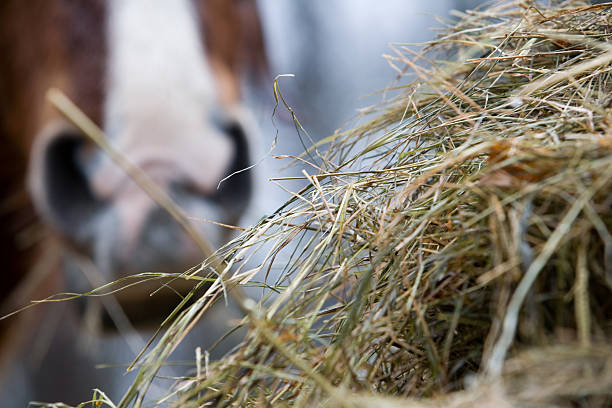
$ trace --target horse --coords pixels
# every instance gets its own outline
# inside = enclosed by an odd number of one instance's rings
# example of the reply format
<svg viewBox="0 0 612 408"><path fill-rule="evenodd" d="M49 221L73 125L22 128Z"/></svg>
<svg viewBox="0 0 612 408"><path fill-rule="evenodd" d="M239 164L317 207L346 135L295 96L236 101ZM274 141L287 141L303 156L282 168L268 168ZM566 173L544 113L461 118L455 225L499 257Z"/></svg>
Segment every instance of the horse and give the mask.
<svg viewBox="0 0 612 408"><path fill-rule="evenodd" d="M256 4L249 0L3 0L0 4L0 138L2 145L0 152L0 250L3 267L3 283L0 289L0 315L5 315L31 299L40 299L61 291L79 291L129 275L147 271L181 272L203 260L201 246L90 138L47 99L49 89L59 90L104 132L107 141L191 217L215 222L191 222L191 228L215 248L229 239L228 229L217 225L235 225L248 206L253 182L247 170L254 133L241 97L242 84L247 73L261 74L266 68L264 41ZM29 399L48 400L86 397L91 389L75 392L80 385L97 386L82 379L92 364L105 358L95 358L74 339L80 336L82 318L92 308L64 305L47 312L43 306L0 321L0 401L16 403ZM145 296L125 295L121 303L136 314L130 317L135 327L152 316L159 318L150 289ZM56 322L55 335L45 335L49 322ZM48 385L37 385L42 377L51 380Z"/></svg>

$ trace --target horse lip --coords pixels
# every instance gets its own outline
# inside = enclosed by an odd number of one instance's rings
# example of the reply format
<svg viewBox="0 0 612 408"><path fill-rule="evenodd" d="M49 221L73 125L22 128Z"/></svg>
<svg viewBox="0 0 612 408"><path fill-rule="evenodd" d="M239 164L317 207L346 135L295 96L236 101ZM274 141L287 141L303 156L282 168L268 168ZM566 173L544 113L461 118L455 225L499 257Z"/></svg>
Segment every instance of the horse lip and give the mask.
<svg viewBox="0 0 612 408"><path fill-rule="evenodd" d="M115 260L114 271L115 276L123 276L146 271L160 270L166 272L175 272L180 273L202 261L205 255L189 235L188 236L172 217L168 217L164 222L169 222L163 226L164 235L175 237L172 241L163 246L146 239L144 234L153 233L147 229L146 224L157 221L150 219L152 211L138 211L129 219L123 219L123 228L120 234L122 244L114 247L112 256ZM171 247L175 247L171 252L167 249ZM134 258L135 254L144 256ZM158 230L163 227L158 226ZM164 211L160 209L155 211Z"/></svg>

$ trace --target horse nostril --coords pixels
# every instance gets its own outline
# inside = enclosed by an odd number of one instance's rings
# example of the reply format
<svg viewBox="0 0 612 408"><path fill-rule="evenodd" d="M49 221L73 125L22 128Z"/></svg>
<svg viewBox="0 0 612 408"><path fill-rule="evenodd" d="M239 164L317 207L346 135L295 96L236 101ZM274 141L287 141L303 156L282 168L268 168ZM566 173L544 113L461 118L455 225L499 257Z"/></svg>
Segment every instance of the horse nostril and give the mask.
<svg viewBox="0 0 612 408"><path fill-rule="evenodd" d="M226 172L226 177L221 183L215 195L215 199L226 205L243 208L247 205L252 192L252 187L251 172L248 168L250 164L250 158L248 142L246 134L242 126L237 122L230 122L223 126L224 133L231 139L234 147L234 155L230 165Z"/></svg>
<svg viewBox="0 0 612 408"><path fill-rule="evenodd" d="M46 135L40 145L34 148L31 156L29 182L35 205L43 217L60 232L68 237L82 240L87 232L87 226L91 221L93 215L97 213L102 204L92 193L86 172L79 160L79 154L85 146L85 139L75 130L65 127L54 130L54 134Z"/></svg>
<svg viewBox="0 0 612 408"><path fill-rule="evenodd" d="M219 207L224 215L223 219L217 221L226 222L230 220L234 223L248 205L252 190L251 172L248 168L250 164L249 142L242 126L236 121L225 120L216 124L218 128L231 142L233 153L223 172L223 177L213 181L214 188L206 190L202 189L202 180L210 176L204 173L184 173L181 179L175 179L170 185L171 194L180 204L199 200L208 202ZM179 162L178 168L182 167Z"/></svg>

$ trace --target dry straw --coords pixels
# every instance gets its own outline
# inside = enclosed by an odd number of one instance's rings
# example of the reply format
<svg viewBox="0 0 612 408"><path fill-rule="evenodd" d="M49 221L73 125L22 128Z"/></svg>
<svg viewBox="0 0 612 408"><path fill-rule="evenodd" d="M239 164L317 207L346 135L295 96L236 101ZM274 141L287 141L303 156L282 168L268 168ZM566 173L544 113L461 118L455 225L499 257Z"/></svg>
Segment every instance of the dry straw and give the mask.
<svg viewBox="0 0 612 408"><path fill-rule="evenodd" d="M194 362L193 375L176 382L164 403L175 407L234 406L425 407L612 406L612 391L612 44L612 4L591 6L582 1L504 1L460 16L461 20L418 53L404 44L395 44L386 59L399 71L395 95L368 112L366 124L324 140L331 145L325 154L314 148L318 170L303 174L308 185L271 216L249 229L217 254L226 270L234 271L225 283L247 283L256 271L272 272L280 279L260 284L271 294L263 306L246 301L248 335L231 355L202 369ZM178 315L160 340L137 365L140 372L128 395L117 406L139 406L158 368L212 300L222 296L222 284L216 283L192 306ZM261 264L248 260L259 250Z"/></svg>

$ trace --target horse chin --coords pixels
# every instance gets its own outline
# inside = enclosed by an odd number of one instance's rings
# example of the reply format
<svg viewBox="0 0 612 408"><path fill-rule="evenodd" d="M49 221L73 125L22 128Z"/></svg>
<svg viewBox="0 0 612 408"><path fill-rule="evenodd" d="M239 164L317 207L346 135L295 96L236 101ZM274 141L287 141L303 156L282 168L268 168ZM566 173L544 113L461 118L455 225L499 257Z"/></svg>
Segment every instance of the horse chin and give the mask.
<svg viewBox="0 0 612 408"><path fill-rule="evenodd" d="M160 208L151 207L143 218L142 224L136 233L126 236L126 228L117 209L110 209L98 218L94 225L91 240L94 244L85 256L77 255L66 261L66 271L67 281L70 291L84 293L115 281L111 286L104 287L102 293L114 292L112 301L107 298L86 298L88 302L81 302L81 311L92 309L82 307L92 302L99 302L103 307L94 308L100 312L99 318L104 329L114 330L117 325L117 316L108 309L109 302L114 303L136 328L145 328L157 325L168 315L197 284L198 280L186 276L190 272L196 270L205 257L202 251L173 218ZM194 228L208 240L218 244L220 232L217 227L212 228L208 225L195 224Z"/></svg>

